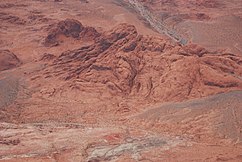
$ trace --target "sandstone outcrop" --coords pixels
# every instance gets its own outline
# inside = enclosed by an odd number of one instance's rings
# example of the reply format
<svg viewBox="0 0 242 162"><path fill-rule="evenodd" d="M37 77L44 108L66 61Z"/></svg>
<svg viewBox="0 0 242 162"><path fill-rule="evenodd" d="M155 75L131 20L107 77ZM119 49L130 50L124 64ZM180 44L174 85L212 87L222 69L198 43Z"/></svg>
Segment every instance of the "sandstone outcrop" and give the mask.
<svg viewBox="0 0 242 162"><path fill-rule="evenodd" d="M134 26L126 24L121 24L112 30L102 33L100 37L91 45L82 47L78 49L62 53L58 58L54 60L52 65L47 71L52 72L53 76L57 76L61 78L75 83L76 81L91 84L95 87L96 84L104 86L112 93L122 95L133 95L147 98L151 98L158 101L179 101L191 98L196 98L233 90L242 89L242 83L241 79L242 73L242 58L232 54L226 53L211 53L205 49L197 45L193 44L182 47L175 45L164 39L139 35Z"/></svg>
<svg viewBox="0 0 242 162"><path fill-rule="evenodd" d="M61 43L60 39L62 36L66 37L70 37L76 39L86 39L91 40L99 36L99 34L94 28L90 27L84 27L79 21L71 19L68 19L61 21L58 23L53 25L50 30L48 36L45 38L44 45L48 47L55 46L59 45Z"/></svg>
<svg viewBox="0 0 242 162"><path fill-rule="evenodd" d="M0 50L0 71L11 69L16 67L20 65L21 63L21 62L17 56L13 53L8 50Z"/></svg>
<svg viewBox="0 0 242 162"><path fill-rule="evenodd" d="M165 161L173 162L216 161L242 161L242 72L241 17L242 1L202 0L89 0L1 0L0 5L0 141L0 162L63 162L70 161L85 162L114 161L119 162L150 161L154 162ZM176 38L171 41L170 36Z"/></svg>

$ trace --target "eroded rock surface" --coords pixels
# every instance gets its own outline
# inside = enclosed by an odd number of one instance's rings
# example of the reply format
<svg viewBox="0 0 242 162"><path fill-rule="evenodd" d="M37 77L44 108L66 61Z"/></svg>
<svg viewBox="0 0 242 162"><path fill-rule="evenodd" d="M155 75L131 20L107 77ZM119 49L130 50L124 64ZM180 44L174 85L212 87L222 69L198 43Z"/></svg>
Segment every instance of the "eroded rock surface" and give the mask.
<svg viewBox="0 0 242 162"><path fill-rule="evenodd" d="M229 53L215 52L210 52L200 46L192 44L182 47L173 45L168 41L164 39L139 35L134 26L126 24L121 24L112 30L104 33L91 45L80 48L75 50L62 53L46 70L61 79L82 82L91 84L95 87L96 84L100 84L113 93L121 95L137 95L145 98L149 97L159 101L179 101L191 98L197 98L228 91L242 89L242 82L240 78L242 75L242 58Z"/></svg>
<svg viewBox="0 0 242 162"><path fill-rule="evenodd" d="M116 1L110 0L95 1L79 0L12 0L10 1L0 1L0 112L0 161L7 162L82 162L113 161L118 162L151 161L155 162L164 161L174 162L207 161L241 161L242 143L242 111L241 107L242 73L242 64L240 36L241 27L241 1L209 0L142 0L135 11L130 2L135 0ZM166 35L155 31L154 25L162 23L170 29ZM187 39L187 43L179 45L168 35L176 37L180 35ZM150 22L154 24L148 24L149 15L154 16Z"/></svg>
<svg viewBox="0 0 242 162"><path fill-rule="evenodd" d="M93 39L99 36L99 34L94 28L90 27L84 27L79 21L71 19L68 19L61 21L57 24L53 25L53 27L51 27L50 31L44 42L44 45L47 46L56 46L61 42L60 40L62 36L69 37L76 39Z"/></svg>
<svg viewBox="0 0 242 162"><path fill-rule="evenodd" d="M21 62L17 56L15 54L8 50L0 50L0 71L11 69L17 67L21 64Z"/></svg>

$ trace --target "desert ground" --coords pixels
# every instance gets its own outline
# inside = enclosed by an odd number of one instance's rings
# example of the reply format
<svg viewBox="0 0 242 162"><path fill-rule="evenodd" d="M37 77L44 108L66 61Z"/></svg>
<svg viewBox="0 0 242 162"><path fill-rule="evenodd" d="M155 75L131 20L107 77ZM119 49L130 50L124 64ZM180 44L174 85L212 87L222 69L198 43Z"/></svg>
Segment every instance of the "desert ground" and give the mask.
<svg viewBox="0 0 242 162"><path fill-rule="evenodd" d="M54 0L1 0L0 5L0 162L134 162L138 161L147 162L187 162L196 161L214 162L218 161L238 162L242 161L242 29L242 0L236 0Z"/></svg>

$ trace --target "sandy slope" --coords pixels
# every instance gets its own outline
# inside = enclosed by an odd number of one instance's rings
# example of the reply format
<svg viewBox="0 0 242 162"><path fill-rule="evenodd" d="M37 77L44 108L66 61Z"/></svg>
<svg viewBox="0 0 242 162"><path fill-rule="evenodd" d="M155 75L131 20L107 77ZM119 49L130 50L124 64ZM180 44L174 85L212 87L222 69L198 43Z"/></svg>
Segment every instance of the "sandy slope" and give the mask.
<svg viewBox="0 0 242 162"><path fill-rule="evenodd" d="M242 31L241 27L242 9L242 2L239 0L228 1L226 0L172 0L168 1L164 0L155 0L151 1L147 0L142 0L143 4L147 6L149 10L151 10L157 18L172 29L173 29L179 34L188 39L192 42L200 44L206 47L214 50L219 49L225 49L233 53L241 54L241 41L242 43L241 35Z"/></svg>

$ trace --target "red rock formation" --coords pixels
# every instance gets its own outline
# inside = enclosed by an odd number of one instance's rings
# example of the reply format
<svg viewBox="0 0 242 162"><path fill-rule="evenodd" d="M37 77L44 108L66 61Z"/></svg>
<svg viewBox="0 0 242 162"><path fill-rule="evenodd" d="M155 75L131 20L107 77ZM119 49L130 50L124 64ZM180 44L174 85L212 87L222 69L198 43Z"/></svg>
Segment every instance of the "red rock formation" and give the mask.
<svg viewBox="0 0 242 162"><path fill-rule="evenodd" d="M48 53L44 53L42 57L41 56L40 61L49 61L54 59L56 57L53 55Z"/></svg>
<svg viewBox="0 0 242 162"><path fill-rule="evenodd" d="M65 161L155 161L242 161L241 151L242 131L242 88L241 84L242 74L242 56L216 51L212 53L200 46L192 44L182 47L174 44L152 32L148 26L141 25L143 21L128 5L129 13L124 2L112 1L91 1L87 5L84 0L55 2L55 0L13 0L9 1L0 1L0 48L17 52L25 64L12 70L0 71L0 161L8 162ZM153 3L151 8L147 5L151 12L158 20L160 15L167 24L182 32L190 38L196 39L189 35L193 26L182 24L183 20L205 20L208 14L212 22L202 24L210 25L217 30L199 30L200 26L195 26L196 35L211 35L201 40L210 45L210 38L221 36L214 41L222 46L230 41L231 37L236 37L233 44L239 53L242 46L236 41L239 33L239 18L226 17L216 22L212 18L230 14L241 16L239 9L241 5L240 0L226 1L216 1L224 4L223 8L207 8L190 4L193 0L145 0L149 2L165 2L161 4ZM49 48L39 45L39 41L47 36L46 31L46 26L58 22L63 15L67 18L76 18L100 28L104 31L110 29L116 23L126 22L134 25L121 24L112 30L98 34L94 28L85 27L75 20L64 22L50 26L49 35L53 34L53 45L60 43L59 47ZM140 35L139 31L146 35L157 35L157 37ZM0 66L4 65L8 59L4 59ZM237 30L231 33L227 28ZM185 102L171 102L181 100ZM0 60L4 58L0 54ZM222 24L229 19L228 23ZM75 24L80 27L75 28ZM222 93L217 95L211 94Z"/></svg>
<svg viewBox="0 0 242 162"><path fill-rule="evenodd" d="M44 45L49 47L53 46L57 46L60 43L59 38L59 37L63 36L67 37L71 37L77 39L93 39L99 36L99 34L94 28L90 27L84 27L79 21L71 19L67 19L62 21L52 27L49 33L44 42Z"/></svg>
<svg viewBox="0 0 242 162"><path fill-rule="evenodd" d="M8 50L0 50L0 71L11 69L16 67L20 65L21 63L17 56L13 53Z"/></svg>
<svg viewBox="0 0 242 162"><path fill-rule="evenodd" d="M24 25L26 24L26 20L23 19L15 15L12 15L8 13L2 12L0 12L0 21L3 23L7 23L15 25Z"/></svg>
<svg viewBox="0 0 242 162"><path fill-rule="evenodd" d="M123 95L132 95L151 98L160 101L178 101L190 98L195 98L242 88L242 81L238 78L242 76L242 58L231 54L210 53L203 48L196 45L190 45L183 47L172 45L164 39L139 35L133 25L121 24L112 30L104 33L91 45L87 46L71 51L64 52L53 62L52 66L53 74L62 78L75 82L75 80L92 84L95 88L95 84L100 84L107 88L111 93Z"/></svg>

